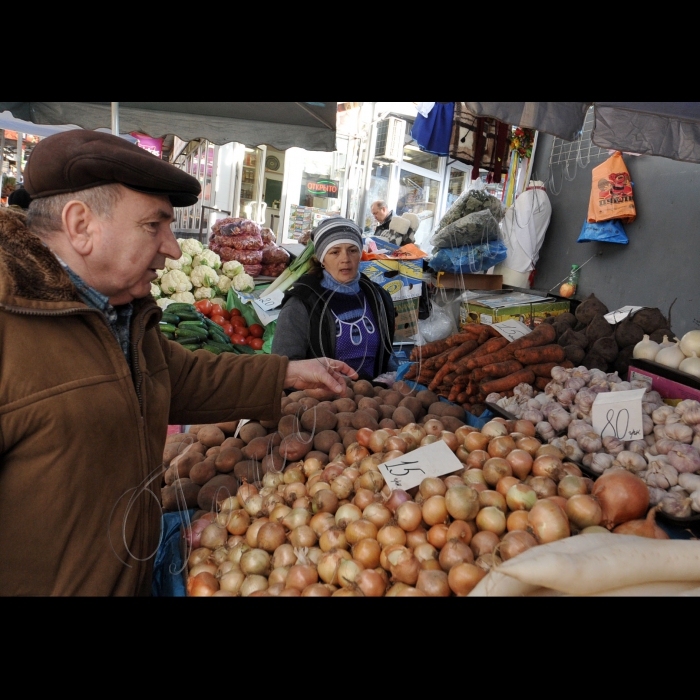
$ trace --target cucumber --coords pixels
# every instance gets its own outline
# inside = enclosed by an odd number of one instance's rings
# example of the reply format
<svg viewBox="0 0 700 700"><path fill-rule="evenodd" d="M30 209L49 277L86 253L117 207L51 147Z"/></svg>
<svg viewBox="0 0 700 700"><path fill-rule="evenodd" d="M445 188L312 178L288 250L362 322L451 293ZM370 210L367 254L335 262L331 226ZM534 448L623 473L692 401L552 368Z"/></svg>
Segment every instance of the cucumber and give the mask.
<svg viewBox="0 0 700 700"><path fill-rule="evenodd" d="M237 352L240 354L255 354L255 352L251 346L234 344L232 346L235 352Z"/></svg>
<svg viewBox="0 0 700 700"><path fill-rule="evenodd" d="M193 345L197 347L201 347L202 342L195 338L179 338L175 337L174 341L181 345Z"/></svg>
<svg viewBox="0 0 700 700"><path fill-rule="evenodd" d="M199 345L186 344L182 344L182 348L183 347L191 351L197 350L201 348L201 346Z"/></svg>
<svg viewBox="0 0 700 700"><path fill-rule="evenodd" d="M162 312L162 322L165 323L176 325L180 322L180 318L176 315L168 312Z"/></svg>
<svg viewBox="0 0 700 700"><path fill-rule="evenodd" d="M188 339L205 340L208 338L208 332L202 328L183 328L178 326L174 333L176 338L181 339L190 338Z"/></svg>
<svg viewBox="0 0 700 700"><path fill-rule="evenodd" d="M178 328L174 325L169 323L165 323L161 322L159 325L161 332L167 333L174 334L177 329Z"/></svg>
<svg viewBox="0 0 700 700"><path fill-rule="evenodd" d="M201 312L195 311L180 311L176 314L179 316L181 322L186 321L202 321L205 317Z"/></svg>
<svg viewBox="0 0 700 700"><path fill-rule="evenodd" d="M192 313L197 312L196 308L192 305L187 303L177 302L178 303L168 304L166 311L173 314L180 315L180 312L188 312Z"/></svg>
<svg viewBox="0 0 700 700"><path fill-rule="evenodd" d="M167 332L163 332L162 330L162 335L164 335L167 339L171 340L175 340L175 337L173 333Z"/></svg>
<svg viewBox="0 0 700 700"><path fill-rule="evenodd" d="M208 333L208 337L212 340L224 344L231 344L230 338L224 333L215 331L216 330L209 329Z"/></svg>
<svg viewBox="0 0 700 700"><path fill-rule="evenodd" d="M188 320L186 321L181 321L178 325L179 328L200 328L207 331L207 328L203 321L199 320Z"/></svg>
<svg viewBox="0 0 700 700"><path fill-rule="evenodd" d="M216 348L224 352L235 352L231 344L226 345L212 340L213 341L206 341L203 345L204 348L207 349L210 347Z"/></svg>
<svg viewBox="0 0 700 700"><path fill-rule="evenodd" d="M225 351L218 346L219 345L215 345L208 343L206 343L200 347L203 347L201 348L208 351L216 355L220 355L220 354Z"/></svg>

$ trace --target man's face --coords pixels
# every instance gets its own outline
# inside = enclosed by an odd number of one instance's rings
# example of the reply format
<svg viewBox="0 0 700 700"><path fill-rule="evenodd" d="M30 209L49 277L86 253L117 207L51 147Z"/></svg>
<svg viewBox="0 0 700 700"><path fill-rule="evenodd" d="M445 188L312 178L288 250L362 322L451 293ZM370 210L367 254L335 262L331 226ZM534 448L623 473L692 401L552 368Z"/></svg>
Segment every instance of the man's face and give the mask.
<svg viewBox="0 0 700 700"><path fill-rule="evenodd" d="M115 206L109 219L95 216L94 222L93 250L86 262L91 273L88 282L99 291L108 296L112 305L124 304L150 294L150 283L157 278L156 270L164 267L166 257L176 259L181 256L181 251L170 225L174 219L172 205L166 196L150 195L123 188L123 196Z"/></svg>
<svg viewBox="0 0 700 700"><path fill-rule="evenodd" d="M376 205L372 205L371 210L373 217L377 220L379 224L383 223L387 216L388 211L386 207L379 207Z"/></svg>

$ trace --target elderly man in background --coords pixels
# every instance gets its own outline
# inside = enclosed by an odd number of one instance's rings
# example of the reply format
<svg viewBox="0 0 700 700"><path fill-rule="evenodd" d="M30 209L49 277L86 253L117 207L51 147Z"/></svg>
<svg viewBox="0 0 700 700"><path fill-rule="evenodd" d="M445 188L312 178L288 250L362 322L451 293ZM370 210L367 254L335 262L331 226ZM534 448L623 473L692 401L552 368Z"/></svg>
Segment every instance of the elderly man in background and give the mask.
<svg viewBox="0 0 700 700"><path fill-rule="evenodd" d="M377 200L371 204L371 211L372 215L378 223L372 235L377 236L381 236L381 233L389 230L389 226L393 215L393 211L389 210L385 201L381 200Z"/></svg>
<svg viewBox="0 0 700 700"><path fill-rule="evenodd" d="M243 418L278 420L283 389L327 389L344 395L344 376L357 376L345 363L325 358L295 362L273 355L238 356L186 350L159 333L160 310L150 295L150 285L168 257L177 259L181 253L171 227L173 208L195 204L201 187L196 179L121 138L100 132L73 130L46 138L35 147L25 169L25 186L32 198L28 214L8 209L0 212L0 528L0 595L149 595L152 567L160 536L162 456L168 425L222 422Z"/></svg>

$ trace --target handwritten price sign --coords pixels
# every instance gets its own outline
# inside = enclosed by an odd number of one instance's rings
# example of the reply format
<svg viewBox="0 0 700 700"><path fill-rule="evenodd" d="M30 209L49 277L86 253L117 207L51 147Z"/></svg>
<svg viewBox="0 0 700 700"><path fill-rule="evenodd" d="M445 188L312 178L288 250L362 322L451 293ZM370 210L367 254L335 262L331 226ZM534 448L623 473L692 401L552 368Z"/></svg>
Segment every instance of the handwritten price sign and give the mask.
<svg viewBox="0 0 700 700"><path fill-rule="evenodd" d="M516 320L509 320L501 322L492 325L501 335L505 337L511 342L525 335L529 334L531 330L528 326L521 322Z"/></svg>
<svg viewBox="0 0 700 700"><path fill-rule="evenodd" d="M274 290L271 294L255 300L255 304L265 311L269 311L278 307L282 302L284 293L278 290Z"/></svg>
<svg viewBox="0 0 700 700"><path fill-rule="evenodd" d="M593 404L591 412L593 430L603 437L612 436L624 441L638 440L644 438L641 402L646 389L637 389L628 391L608 392L598 394Z"/></svg>
<svg viewBox="0 0 700 700"><path fill-rule="evenodd" d="M440 440L407 453L401 457L379 465L379 469L391 490L399 489L406 490L418 486L426 477L437 477L457 471L465 467L444 442Z"/></svg>

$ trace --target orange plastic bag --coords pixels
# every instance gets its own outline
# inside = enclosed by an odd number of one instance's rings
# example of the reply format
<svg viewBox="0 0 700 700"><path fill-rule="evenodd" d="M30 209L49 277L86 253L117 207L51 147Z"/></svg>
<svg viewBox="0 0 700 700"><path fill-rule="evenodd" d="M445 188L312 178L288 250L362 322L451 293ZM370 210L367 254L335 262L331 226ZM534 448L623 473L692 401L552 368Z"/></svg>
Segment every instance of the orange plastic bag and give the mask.
<svg viewBox="0 0 700 700"><path fill-rule="evenodd" d="M636 217L636 210L633 197L632 184L629 173L620 152L618 150L608 159L592 170L592 184L587 221L591 223L619 219L625 223L632 223Z"/></svg>

